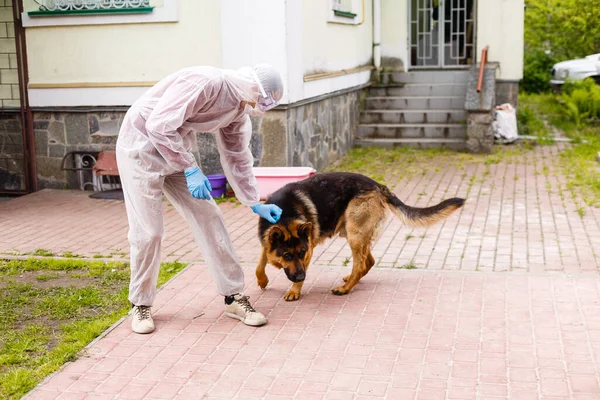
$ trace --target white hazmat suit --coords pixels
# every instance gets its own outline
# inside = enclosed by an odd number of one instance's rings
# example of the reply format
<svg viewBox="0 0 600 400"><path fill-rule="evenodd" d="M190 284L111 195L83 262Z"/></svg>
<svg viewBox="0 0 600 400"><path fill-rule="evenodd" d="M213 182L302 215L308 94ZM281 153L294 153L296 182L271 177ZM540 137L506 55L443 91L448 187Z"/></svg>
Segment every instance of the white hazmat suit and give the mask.
<svg viewBox="0 0 600 400"><path fill-rule="evenodd" d="M155 297L160 261L160 248L164 233L162 210L162 192L190 225L196 241L201 247L219 293L225 296L241 292L244 287L244 275L236 256L220 210L213 200L199 200L190 196L183 171L196 166L197 162L190 151L196 139L195 132L214 132L224 172L237 197L246 206L256 206L259 202L259 193L253 171L253 157L249 148L252 130L249 112L259 113L260 95L266 92L272 101L278 102L284 91L278 74L268 66L256 66L235 71L206 67L186 68L170 75L159 82L134 103L125 116L117 142L117 159L130 229L128 236L131 248L131 275L129 299L135 306L152 306Z"/></svg>

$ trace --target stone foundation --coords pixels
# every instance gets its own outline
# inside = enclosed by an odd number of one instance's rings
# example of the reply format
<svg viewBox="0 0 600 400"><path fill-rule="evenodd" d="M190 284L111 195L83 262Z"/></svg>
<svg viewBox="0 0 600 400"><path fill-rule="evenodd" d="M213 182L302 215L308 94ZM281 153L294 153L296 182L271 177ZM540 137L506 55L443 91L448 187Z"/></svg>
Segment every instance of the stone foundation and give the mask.
<svg viewBox="0 0 600 400"><path fill-rule="evenodd" d="M78 175L74 172L61 170L62 159L70 151L82 151L99 152L105 150L114 150L118 134L125 112L34 112L34 130L38 183L38 188L69 188L74 189L79 188Z"/></svg>
<svg viewBox="0 0 600 400"><path fill-rule="evenodd" d="M481 92L477 92L478 79L479 75L479 66L475 66L470 70L465 104L465 109L468 113L467 136L467 149L474 153L491 153L494 142L494 135L492 126L493 118L493 110L496 104L496 78L495 80L496 67L492 65L484 68L483 81Z"/></svg>
<svg viewBox="0 0 600 400"><path fill-rule="evenodd" d="M468 112L467 130L468 132L467 145L467 149L474 153L490 153L494 143L494 134L492 126L493 118L491 113L485 113Z"/></svg>
<svg viewBox="0 0 600 400"><path fill-rule="evenodd" d="M308 166L321 170L347 153L352 147L358 124L360 88L303 102L273 110L261 117L252 119L253 133L250 145L256 166ZM85 151L96 152L115 149L116 139L126 111L87 111L72 112L34 112L34 129L38 182L39 188L63 188L78 189L80 184L77 173L60 169L63 156L72 151ZM205 174L223 173L214 135L197 132L197 148L194 152ZM11 140L20 140L20 126L11 126Z"/></svg>
<svg viewBox="0 0 600 400"><path fill-rule="evenodd" d="M0 112L0 190L7 190L16 191L25 190L25 162L21 126L20 115L18 112Z"/></svg>

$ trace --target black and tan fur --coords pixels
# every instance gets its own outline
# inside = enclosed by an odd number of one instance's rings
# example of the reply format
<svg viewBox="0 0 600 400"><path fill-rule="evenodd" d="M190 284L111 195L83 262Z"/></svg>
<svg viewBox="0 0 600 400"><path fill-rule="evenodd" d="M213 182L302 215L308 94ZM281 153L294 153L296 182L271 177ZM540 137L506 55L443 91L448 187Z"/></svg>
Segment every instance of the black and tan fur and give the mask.
<svg viewBox="0 0 600 400"><path fill-rule="evenodd" d="M319 173L302 181L289 184L272 194L266 203L278 205L283 211L279 222L274 225L263 219L259 220L259 236L262 246L262 251L256 271L257 283L263 289L269 284L265 269L268 262L279 269L283 268L289 280L294 283L284 297L288 302L299 299L306 272L311 260L314 248L326 239L338 235L346 238L352 251L353 264L351 273L343 278L344 284L331 290L335 295L347 294L369 270L374 265L375 261L371 253L371 245L381 232L386 219L387 210L391 210L397 217L410 226L428 226L444 219L464 204L464 199L458 198L447 199L434 206L425 208L417 208L406 205L393 194L388 188L361 174L335 172L333 173Z"/></svg>

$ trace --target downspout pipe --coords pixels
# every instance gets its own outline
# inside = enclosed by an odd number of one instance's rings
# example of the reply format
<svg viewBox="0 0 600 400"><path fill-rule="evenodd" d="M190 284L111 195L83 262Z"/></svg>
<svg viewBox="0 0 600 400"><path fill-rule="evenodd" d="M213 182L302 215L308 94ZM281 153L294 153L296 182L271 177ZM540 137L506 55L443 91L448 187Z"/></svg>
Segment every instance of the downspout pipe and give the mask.
<svg viewBox="0 0 600 400"><path fill-rule="evenodd" d="M381 38L381 0L373 0L373 52L374 66L376 70L377 75L379 78L381 67L381 50L380 46Z"/></svg>

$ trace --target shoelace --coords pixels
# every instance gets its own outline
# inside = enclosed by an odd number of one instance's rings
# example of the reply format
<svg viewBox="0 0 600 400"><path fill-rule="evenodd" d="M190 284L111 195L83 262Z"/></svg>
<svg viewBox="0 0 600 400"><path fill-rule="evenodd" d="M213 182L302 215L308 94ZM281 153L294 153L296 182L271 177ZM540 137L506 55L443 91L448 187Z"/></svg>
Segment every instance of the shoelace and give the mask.
<svg viewBox="0 0 600 400"><path fill-rule="evenodd" d="M137 307L136 308L136 312L141 320L149 319L151 318L150 313L150 307L146 306L139 306Z"/></svg>
<svg viewBox="0 0 600 400"><path fill-rule="evenodd" d="M240 296L240 297L235 300L235 301L243 307L246 312L255 312L255 310L251 305L249 302L249 297L247 296Z"/></svg>

